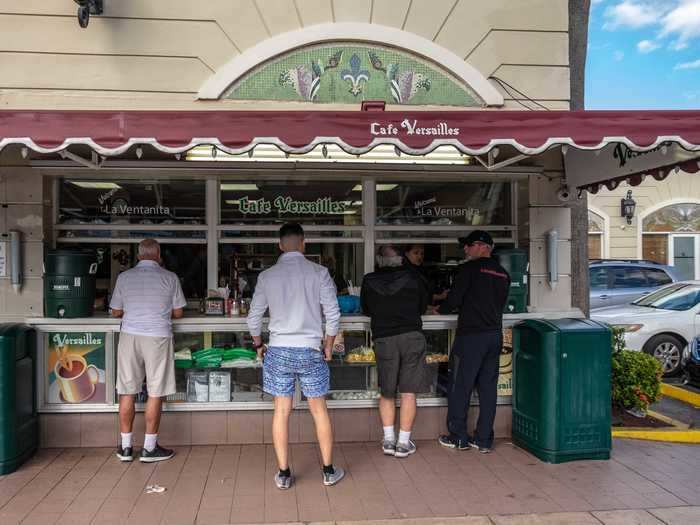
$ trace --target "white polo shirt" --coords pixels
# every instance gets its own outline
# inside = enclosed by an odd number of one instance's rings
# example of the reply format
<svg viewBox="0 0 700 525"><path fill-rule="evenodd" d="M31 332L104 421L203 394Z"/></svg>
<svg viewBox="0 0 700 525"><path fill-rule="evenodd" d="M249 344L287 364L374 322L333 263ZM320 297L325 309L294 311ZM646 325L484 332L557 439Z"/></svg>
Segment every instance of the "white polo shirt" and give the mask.
<svg viewBox="0 0 700 525"><path fill-rule="evenodd" d="M135 267L122 273L118 277L110 303L110 308L124 311L121 326L121 332L137 335L142 335L156 337L172 337L172 310L185 307L186 303L179 279L176 274L161 267L157 262L149 260L142 260Z"/></svg>
<svg viewBox="0 0 700 525"><path fill-rule="evenodd" d="M276 264L259 275L247 320L248 327L252 336L261 335L263 314L269 309L269 346L319 348L323 337L322 322L322 313L325 318L325 334L336 336L339 328L340 312L336 294L336 287L326 268L310 261L300 252L288 252L281 255Z"/></svg>

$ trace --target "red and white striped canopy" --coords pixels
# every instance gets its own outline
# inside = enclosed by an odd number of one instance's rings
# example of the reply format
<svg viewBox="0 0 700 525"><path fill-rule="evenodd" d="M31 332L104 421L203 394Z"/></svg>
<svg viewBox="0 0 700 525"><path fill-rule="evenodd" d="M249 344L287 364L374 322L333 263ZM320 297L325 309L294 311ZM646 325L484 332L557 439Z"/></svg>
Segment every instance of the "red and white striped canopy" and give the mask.
<svg viewBox="0 0 700 525"><path fill-rule="evenodd" d="M633 183L646 174L661 178L677 166L688 171L697 171L700 154L700 111L337 111L45 111L15 110L0 112L0 149L17 143L41 154L57 153L76 145L87 145L102 156L122 155L136 145L149 145L162 152L174 154L186 152L196 146L210 145L230 154L241 154L249 151L259 144L273 144L286 153L307 153L321 144L335 144L351 155L365 153L382 144L389 144L410 155L423 155L448 144L466 155L480 156L499 146L510 146L520 154L534 156L556 147L564 147L563 151L594 152L620 145L633 154L658 151L671 147L684 154L669 159L669 163L646 173L603 173L584 178L572 185L594 190L602 183L626 179Z"/></svg>

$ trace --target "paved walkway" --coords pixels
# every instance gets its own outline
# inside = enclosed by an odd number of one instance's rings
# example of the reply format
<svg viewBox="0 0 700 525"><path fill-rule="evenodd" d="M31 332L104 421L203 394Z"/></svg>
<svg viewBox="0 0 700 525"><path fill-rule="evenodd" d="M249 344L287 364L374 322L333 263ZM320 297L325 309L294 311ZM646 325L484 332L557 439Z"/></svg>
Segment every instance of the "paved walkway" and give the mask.
<svg viewBox="0 0 700 525"><path fill-rule="evenodd" d="M181 447L173 460L159 464L119 463L110 449L45 449L16 473L0 478L0 524L72 524L202 524L308 522L345 522L369 520L392 520L391 525L484 524L657 524L700 524L700 446L616 440L612 461L587 461L556 465L546 464L504 442L498 442L494 454L484 456L472 451L449 451L432 442L418 442L418 453L403 460L382 456L377 443L349 443L337 447L336 462L348 470L348 477L336 487L323 487L316 448L307 444L292 445L292 468L298 480L291 490L284 492L275 489L272 478L276 466L271 445L242 445ZM163 494L145 494L145 486L154 483L167 488Z"/></svg>

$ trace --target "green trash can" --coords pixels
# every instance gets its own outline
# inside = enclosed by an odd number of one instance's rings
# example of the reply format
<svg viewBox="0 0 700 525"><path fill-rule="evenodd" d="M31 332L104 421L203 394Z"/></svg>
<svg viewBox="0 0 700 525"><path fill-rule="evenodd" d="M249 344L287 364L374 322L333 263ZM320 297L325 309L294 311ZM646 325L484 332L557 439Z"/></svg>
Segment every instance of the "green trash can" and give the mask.
<svg viewBox="0 0 700 525"><path fill-rule="evenodd" d="M44 264L44 308L46 317L72 318L89 317L93 315L96 290L97 254L94 250L53 250L46 253Z"/></svg>
<svg viewBox="0 0 700 525"><path fill-rule="evenodd" d="M611 446L611 331L607 325L587 319L560 319L556 320L525 320L513 328L513 405L512 436L514 444L529 451L542 460L552 463L586 459L609 459Z"/></svg>
<svg viewBox="0 0 700 525"><path fill-rule="evenodd" d="M38 449L38 417L36 409L36 337L34 329L25 325L17 324L0 324L0 475L8 474L14 471Z"/></svg>
<svg viewBox="0 0 700 525"><path fill-rule="evenodd" d="M494 252L493 256L505 270L509 273L511 280L508 297L504 309L504 313L522 313L527 312L528 290L528 265L527 252L522 249L499 249Z"/></svg>

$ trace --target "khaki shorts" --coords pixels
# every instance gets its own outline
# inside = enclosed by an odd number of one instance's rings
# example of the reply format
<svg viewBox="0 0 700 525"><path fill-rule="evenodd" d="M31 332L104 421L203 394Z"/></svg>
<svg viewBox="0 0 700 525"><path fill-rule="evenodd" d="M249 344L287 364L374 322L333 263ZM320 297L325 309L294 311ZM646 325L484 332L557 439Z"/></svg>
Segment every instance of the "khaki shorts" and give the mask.
<svg viewBox="0 0 700 525"><path fill-rule="evenodd" d="M173 341L173 337L157 337L120 333L117 354L117 380L116 387L119 395L134 395L140 393L145 378L147 383L148 395L154 397L163 397L176 393Z"/></svg>

